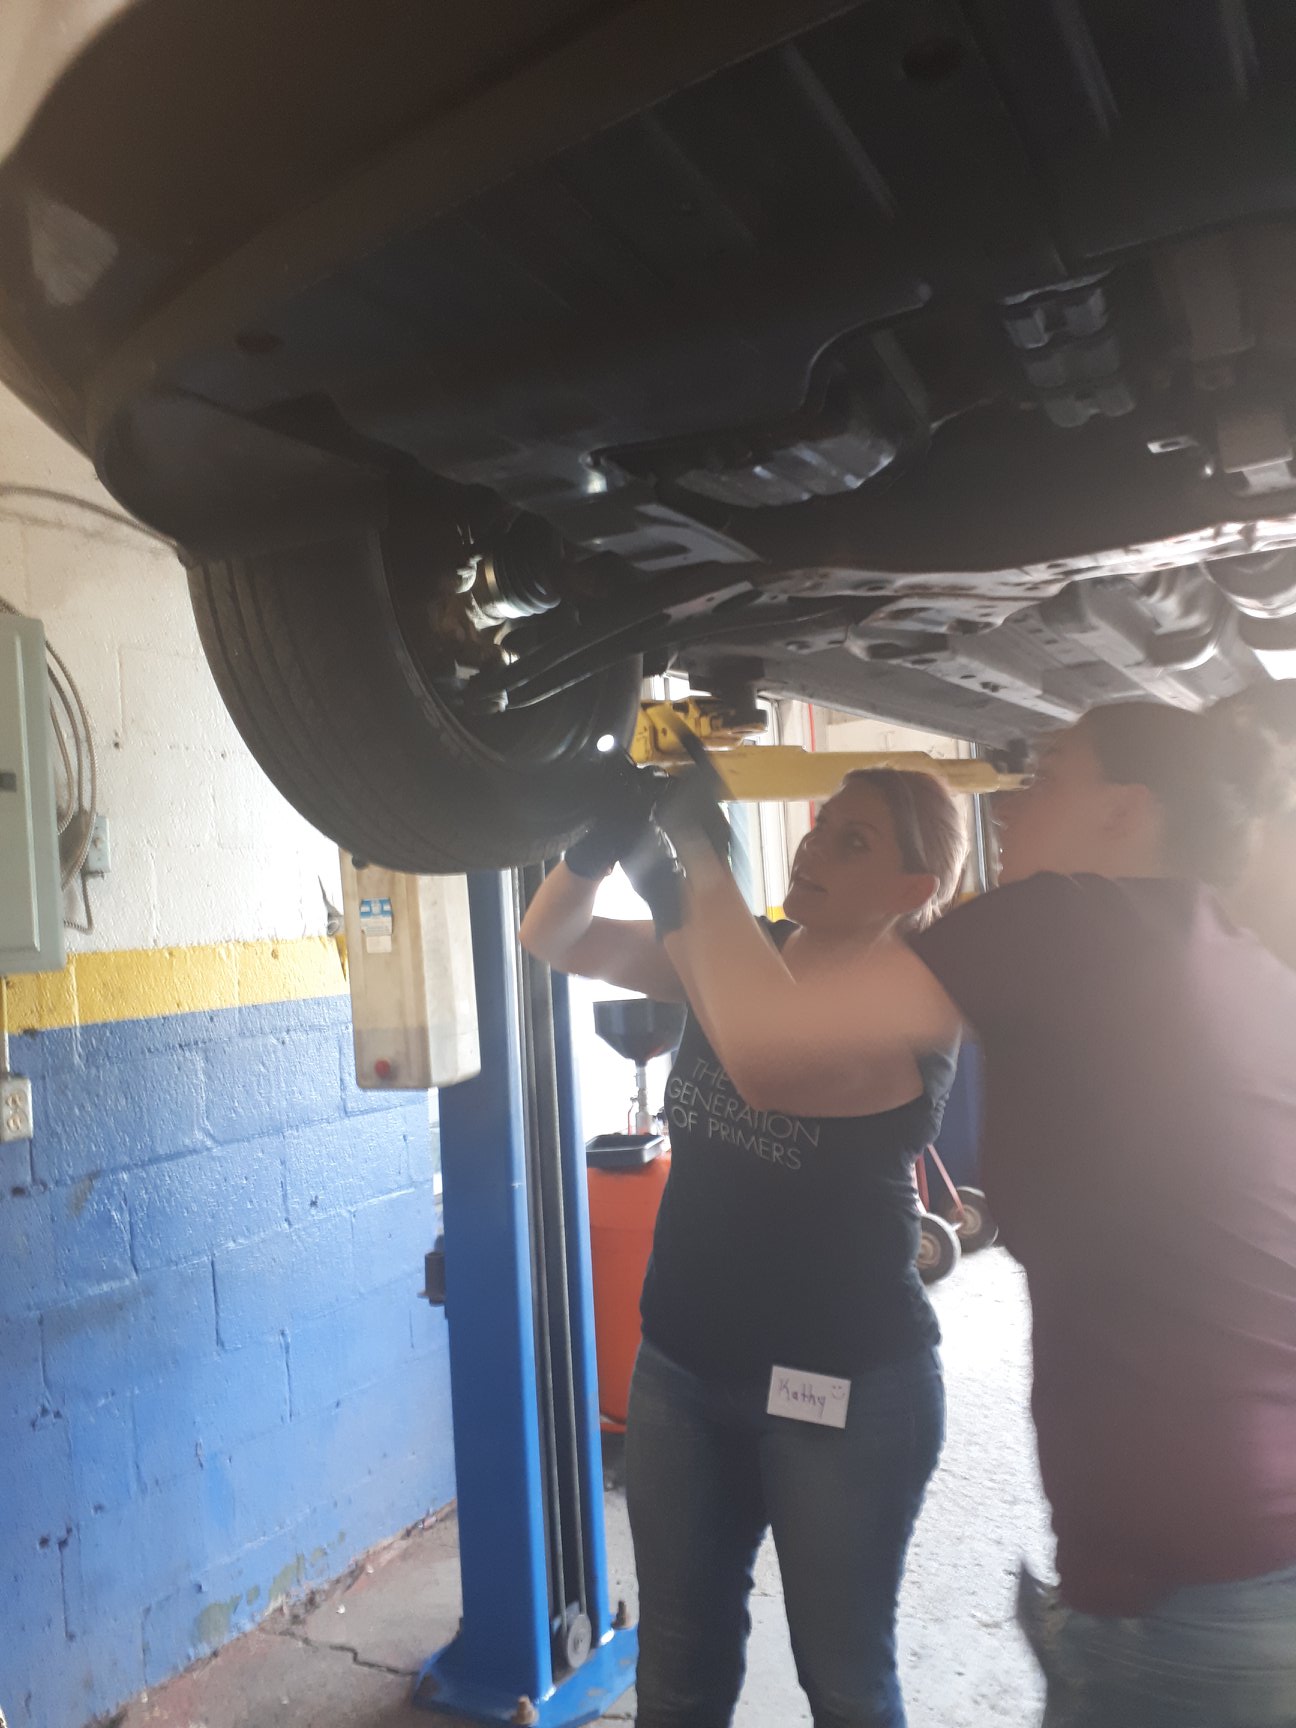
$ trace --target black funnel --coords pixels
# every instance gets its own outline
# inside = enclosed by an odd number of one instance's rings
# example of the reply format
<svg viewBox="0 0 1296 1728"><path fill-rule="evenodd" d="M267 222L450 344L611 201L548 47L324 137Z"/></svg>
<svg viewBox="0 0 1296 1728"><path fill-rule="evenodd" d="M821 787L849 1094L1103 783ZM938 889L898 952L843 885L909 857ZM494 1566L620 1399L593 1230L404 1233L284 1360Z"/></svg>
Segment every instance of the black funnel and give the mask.
<svg viewBox="0 0 1296 1728"><path fill-rule="evenodd" d="M594 1002L595 1028L599 1036L617 1052L639 1066L673 1049L682 1035L687 1011L683 1004L665 1004L645 998L622 999Z"/></svg>

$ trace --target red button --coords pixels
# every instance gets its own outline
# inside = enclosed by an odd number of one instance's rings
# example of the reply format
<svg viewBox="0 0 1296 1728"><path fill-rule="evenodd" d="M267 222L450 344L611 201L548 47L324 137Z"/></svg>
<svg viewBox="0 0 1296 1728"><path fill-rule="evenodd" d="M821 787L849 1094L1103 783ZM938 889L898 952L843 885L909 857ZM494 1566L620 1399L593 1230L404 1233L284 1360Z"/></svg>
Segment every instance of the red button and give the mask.
<svg viewBox="0 0 1296 1728"><path fill-rule="evenodd" d="M380 1058L374 1062L374 1074L381 1080L386 1080L390 1078L393 1071L392 1064L387 1058Z"/></svg>

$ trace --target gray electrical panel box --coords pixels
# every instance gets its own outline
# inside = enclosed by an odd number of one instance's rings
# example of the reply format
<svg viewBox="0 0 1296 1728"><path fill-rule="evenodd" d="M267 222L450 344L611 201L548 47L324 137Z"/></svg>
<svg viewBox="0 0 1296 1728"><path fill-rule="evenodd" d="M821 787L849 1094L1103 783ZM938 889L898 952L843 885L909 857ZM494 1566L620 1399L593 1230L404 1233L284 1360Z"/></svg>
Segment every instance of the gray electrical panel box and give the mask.
<svg viewBox="0 0 1296 1728"><path fill-rule="evenodd" d="M60 970L64 964L62 900L49 710L50 696L44 629L39 621L0 612L0 976Z"/></svg>

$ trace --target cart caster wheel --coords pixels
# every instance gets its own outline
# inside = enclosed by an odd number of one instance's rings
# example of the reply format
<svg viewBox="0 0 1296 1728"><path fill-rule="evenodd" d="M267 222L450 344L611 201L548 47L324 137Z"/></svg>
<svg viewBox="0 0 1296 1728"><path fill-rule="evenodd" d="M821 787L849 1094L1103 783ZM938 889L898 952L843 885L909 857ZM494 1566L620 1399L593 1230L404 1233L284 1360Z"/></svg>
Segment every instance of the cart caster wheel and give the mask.
<svg viewBox="0 0 1296 1728"><path fill-rule="evenodd" d="M963 1220L956 1227L963 1253L973 1253L994 1244L998 1236L998 1227L990 1213L984 1192L972 1187L959 1187L957 1193L963 1208Z"/></svg>
<svg viewBox="0 0 1296 1728"><path fill-rule="evenodd" d="M917 1260L918 1273L925 1284L932 1284L940 1281L949 1275L958 1263L962 1252L958 1233L950 1223L934 1214L926 1213L921 1218L921 1234Z"/></svg>

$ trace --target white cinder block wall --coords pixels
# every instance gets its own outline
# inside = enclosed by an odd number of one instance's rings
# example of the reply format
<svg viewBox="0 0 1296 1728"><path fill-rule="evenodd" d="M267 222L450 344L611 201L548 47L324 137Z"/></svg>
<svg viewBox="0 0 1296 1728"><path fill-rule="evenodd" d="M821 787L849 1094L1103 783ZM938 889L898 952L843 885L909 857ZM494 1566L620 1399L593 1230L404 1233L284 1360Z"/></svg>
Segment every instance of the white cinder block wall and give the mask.
<svg viewBox="0 0 1296 1728"><path fill-rule="evenodd" d="M346 995L325 927L320 877L339 901L337 849L294 814L261 774L226 717L199 649L184 573L173 555L129 526L21 488L45 488L114 509L87 466L12 398L0 395L0 595L43 622L86 702L102 769L99 804L110 822L112 873L89 884L96 931L67 939L76 964L52 987L14 979L5 991L14 1068L33 1084L35 1134L0 1145L0 1712L13 1728L82 1728L256 1623L279 1598L335 1574L454 1495L445 1319L416 1294L437 1229L435 1142L425 1096L356 1089Z"/></svg>
<svg viewBox="0 0 1296 1728"><path fill-rule="evenodd" d="M90 886L96 929L91 937L68 933L70 952L320 935L325 927L320 878L336 904L339 899L337 850L291 809L251 760L222 704L201 653L182 568L167 547L77 507L4 490L18 486L50 488L117 511L86 459L66 445L15 398L0 390L0 597L40 620L82 691L93 729L100 770L99 806L109 819L113 871Z"/></svg>

